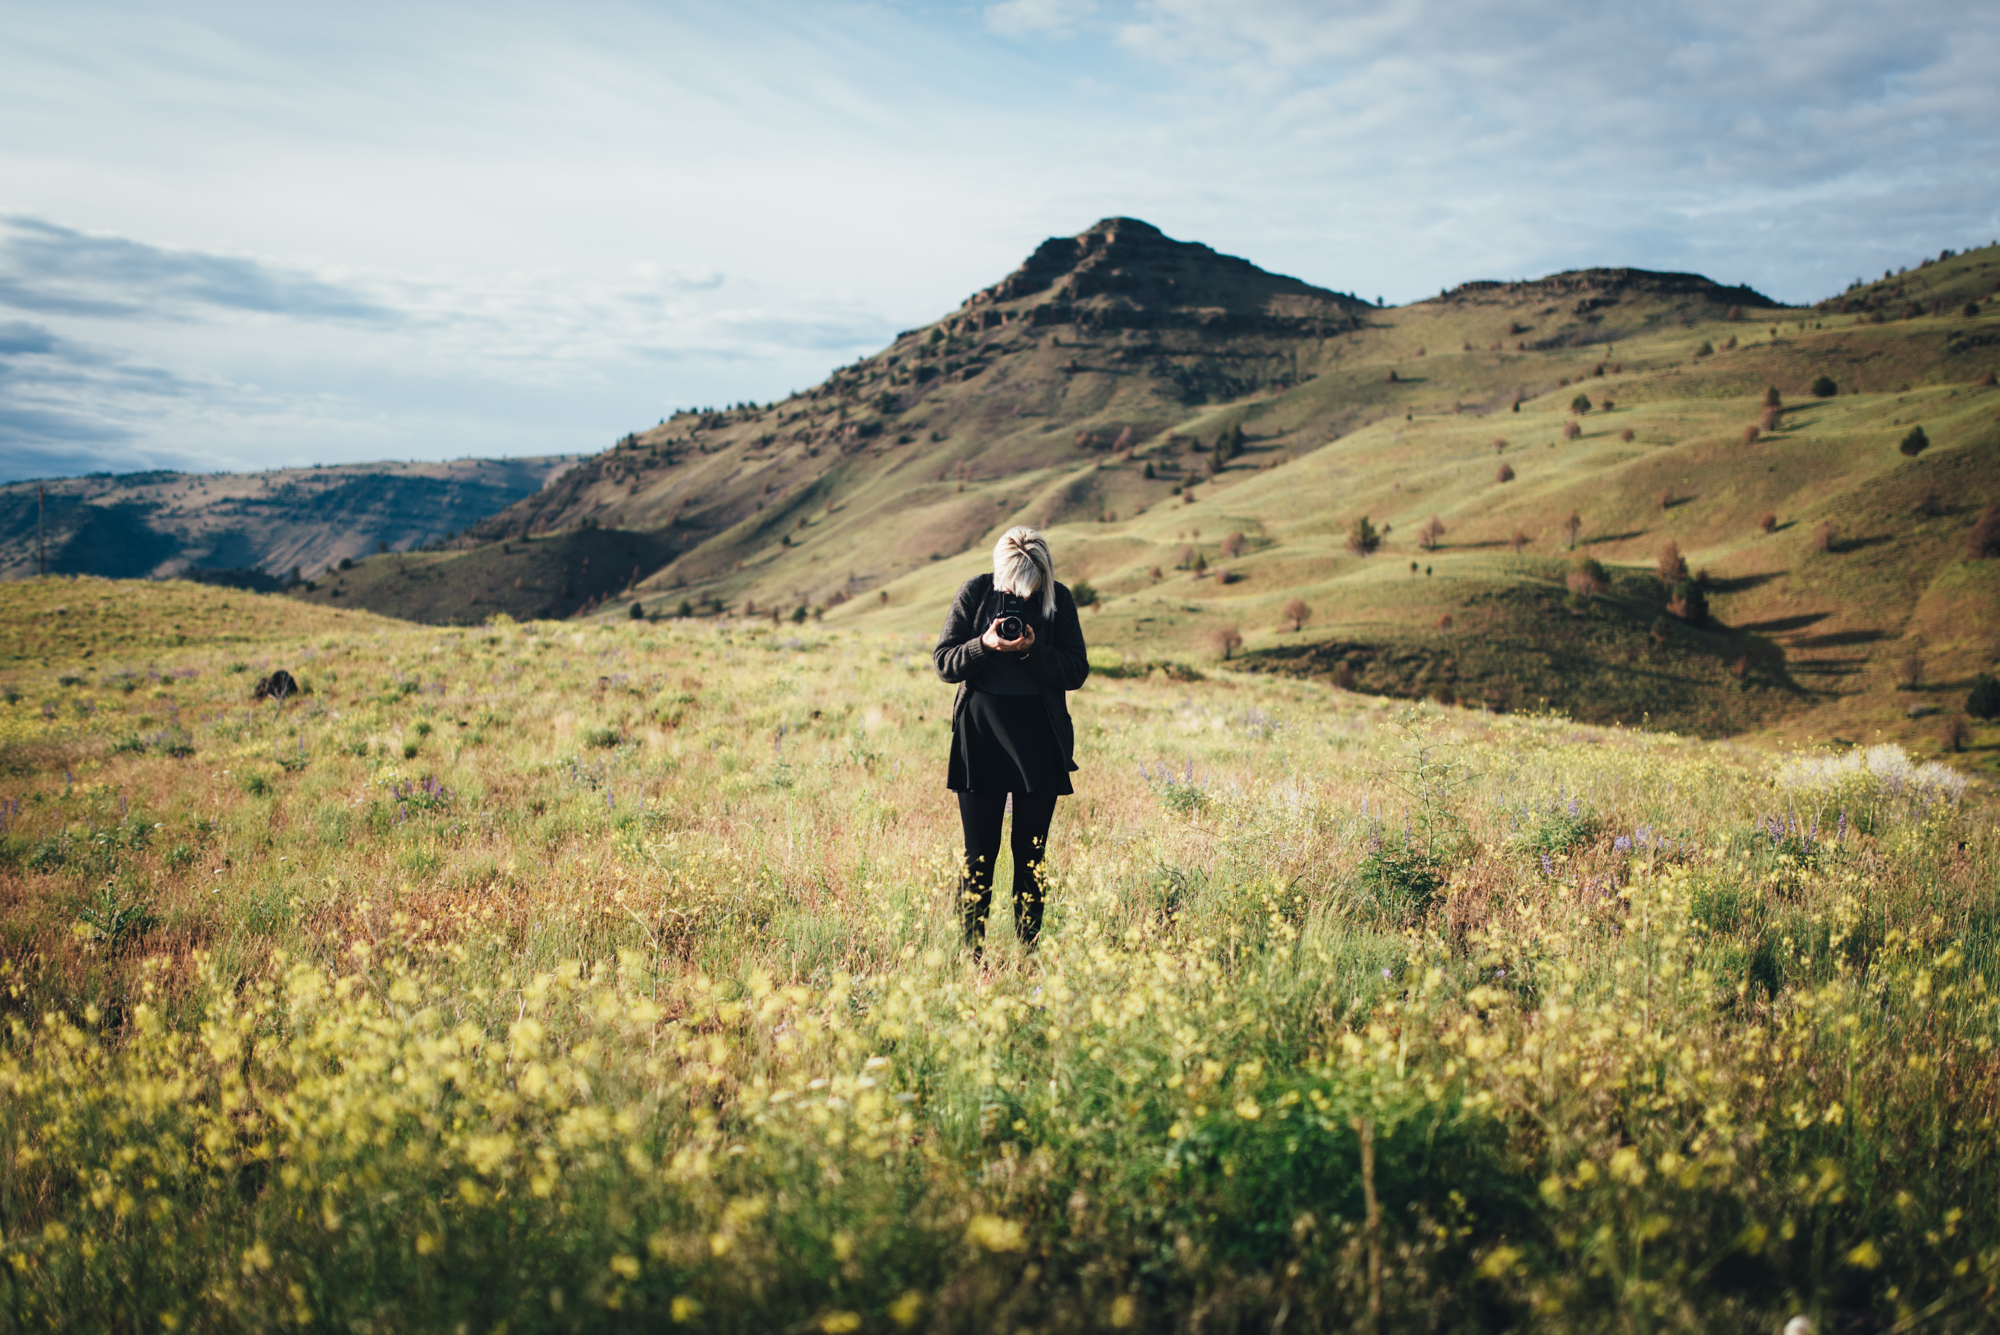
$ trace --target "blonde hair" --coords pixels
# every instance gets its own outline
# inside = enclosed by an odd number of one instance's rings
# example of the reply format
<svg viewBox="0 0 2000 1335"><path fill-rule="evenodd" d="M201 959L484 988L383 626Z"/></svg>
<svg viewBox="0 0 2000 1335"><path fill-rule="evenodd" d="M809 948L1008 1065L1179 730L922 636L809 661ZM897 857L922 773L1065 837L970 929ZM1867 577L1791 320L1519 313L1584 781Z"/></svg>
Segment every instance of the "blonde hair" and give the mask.
<svg viewBox="0 0 2000 1335"><path fill-rule="evenodd" d="M1038 531L1025 526L1016 526L1003 534L994 548L994 579L996 588L1023 598L1040 597L1042 618L1053 619L1055 608L1055 574L1052 555L1046 540Z"/></svg>

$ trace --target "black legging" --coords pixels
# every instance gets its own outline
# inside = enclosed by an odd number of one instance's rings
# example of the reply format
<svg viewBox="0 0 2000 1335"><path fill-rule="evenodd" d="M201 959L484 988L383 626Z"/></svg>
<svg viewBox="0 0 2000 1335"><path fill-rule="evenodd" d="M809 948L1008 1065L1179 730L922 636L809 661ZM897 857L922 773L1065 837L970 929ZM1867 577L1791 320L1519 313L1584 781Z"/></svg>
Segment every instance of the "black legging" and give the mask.
<svg viewBox="0 0 2000 1335"><path fill-rule="evenodd" d="M983 942L1008 792L958 792L966 852L966 868L961 890L966 938L978 954ZM1038 875L1057 798L1056 794L1013 792L1013 818L1010 845L1013 862L1013 897L1017 935L1024 945L1032 946L1039 934L1043 909L1043 892Z"/></svg>

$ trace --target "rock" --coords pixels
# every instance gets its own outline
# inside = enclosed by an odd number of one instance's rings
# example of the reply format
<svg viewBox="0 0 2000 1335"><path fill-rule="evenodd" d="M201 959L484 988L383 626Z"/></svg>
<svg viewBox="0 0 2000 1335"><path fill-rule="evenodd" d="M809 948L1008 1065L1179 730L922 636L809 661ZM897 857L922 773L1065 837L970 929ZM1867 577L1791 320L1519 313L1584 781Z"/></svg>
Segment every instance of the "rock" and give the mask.
<svg viewBox="0 0 2000 1335"><path fill-rule="evenodd" d="M1941 706L1934 703L1916 703L1909 706L1906 710L1906 717L1913 718L1922 718L1941 712Z"/></svg>
<svg viewBox="0 0 2000 1335"><path fill-rule="evenodd" d="M281 701L293 695L298 694L300 689L294 677L285 669L277 669L270 674L259 679L253 691L253 700L273 699Z"/></svg>

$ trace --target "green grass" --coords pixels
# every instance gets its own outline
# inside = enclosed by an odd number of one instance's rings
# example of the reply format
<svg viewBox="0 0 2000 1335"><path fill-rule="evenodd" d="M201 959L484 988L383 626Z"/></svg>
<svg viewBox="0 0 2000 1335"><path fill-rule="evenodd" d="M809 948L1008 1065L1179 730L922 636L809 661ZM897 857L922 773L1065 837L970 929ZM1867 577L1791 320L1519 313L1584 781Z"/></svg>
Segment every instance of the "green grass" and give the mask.
<svg viewBox="0 0 2000 1335"><path fill-rule="evenodd" d="M260 640L165 649L145 614L94 642L85 684L58 688L83 651L15 668L0 860L6 999L0 1062L0 1324L24 1328L904 1329L1311 1328L1456 1329L1774 1329L1798 1313L1825 1327L1989 1327L2000 1266L1998 846L1990 801L1889 750L1780 757L1663 734L1389 702L1271 673L1100 675L1074 697L1082 768L1052 830L1047 935L1031 960L996 909L987 974L973 972L955 937L955 811L940 785L950 699L916 634L725 620L429 628L205 589L159 612L270 626ZM237 661L288 666L312 694L254 706ZM120 747L174 715L189 751ZM164 684L125 692L111 682L149 662ZM50 588L0 587L16 620ZM91 708L42 713L64 691Z"/></svg>

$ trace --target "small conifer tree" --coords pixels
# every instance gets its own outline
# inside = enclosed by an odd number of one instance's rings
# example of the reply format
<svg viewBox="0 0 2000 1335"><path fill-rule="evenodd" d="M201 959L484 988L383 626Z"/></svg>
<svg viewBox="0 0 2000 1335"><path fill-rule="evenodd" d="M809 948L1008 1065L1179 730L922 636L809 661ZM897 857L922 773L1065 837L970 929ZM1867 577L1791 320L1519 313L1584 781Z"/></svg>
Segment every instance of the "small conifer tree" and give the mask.
<svg viewBox="0 0 2000 1335"><path fill-rule="evenodd" d="M1366 556L1375 552L1381 544L1381 536L1366 514L1356 518L1351 527L1347 540L1349 550L1359 555Z"/></svg>

